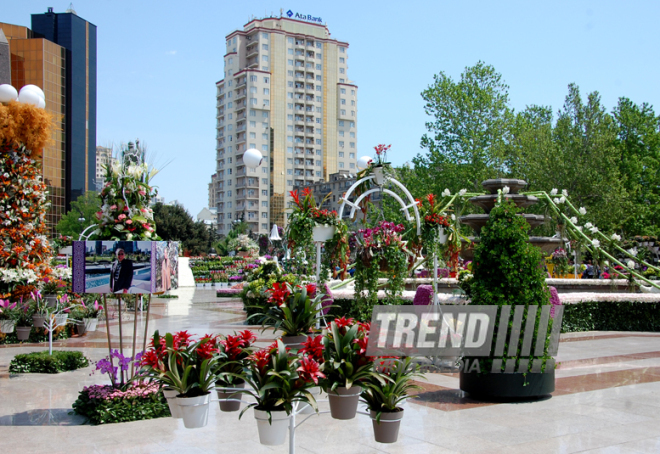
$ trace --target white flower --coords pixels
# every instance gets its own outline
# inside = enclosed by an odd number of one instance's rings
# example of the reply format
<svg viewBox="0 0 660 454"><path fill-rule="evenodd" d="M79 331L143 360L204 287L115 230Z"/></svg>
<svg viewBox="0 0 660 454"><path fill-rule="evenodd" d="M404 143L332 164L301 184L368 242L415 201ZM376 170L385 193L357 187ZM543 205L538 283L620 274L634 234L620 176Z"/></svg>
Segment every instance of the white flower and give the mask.
<svg viewBox="0 0 660 454"><path fill-rule="evenodd" d="M600 241L596 239L592 240L592 245L596 247L599 247L600 245Z"/></svg>
<svg viewBox="0 0 660 454"><path fill-rule="evenodd" d="M504 186L504 188L502 190L502 194L505 195L509 193L510 192L510 188L508 186Z"/></svg>
<svg viewBox="0 0 660 454"><path fill-rule="evenodd" d="M612 233L611 239L615 241L619 241L621 240L621 236L615 233L613 235Z"/></svg>
<svg viewBox="0 0 660 454"><path fill-rule="evenodd" d="M576 224L578 223L578 221L576 217L571 217L570 220L571 223Z"/></svg>
<svg viewBox="0 0 660 454"><path fill-rule="evenodd" d="M582 215L586 215L587 212L585 208L584 207L580 207L579 209L579 213Z"/></svg>
<svg viewBox="0 0 660 454"><path fill-rule="evenodd" d="M441 193L442 197L447 197L451 196L451 193L449 189L447 188Z"/></svg>
<svg viewBox="0 0 660 454"><path fill-rule="evenodd" d="M455 216L456 215L452 213L451 216L451 218L454 222L456 218Z"/></svg>
<svg viewBox="0 0 660 454"><path fill-rule="evenodd" d="M467 189L462 189L459 191L459 195L463 196L464 195L467 193Z"/></svg>
<svg viewBox="0 0 660 454"><path fill-rule="evenodd" d="M576 226L576 229L580 231L584 230L583 229L583 227L581 226Z"/></svg>
<svg viewBox="0 0 660 454"><path fill-rule="evenodd" d="M632 260L628 260L627 263L627 267L630 269L634 269L635 267L635 262Z"/></svg>
<svg viewBox="0 0 660 454"><path fill-rule="evenodd" d="M587 229L591 229L593 226L593 224L589 222L588 221L585 225L585 226Z"/></svg>
<svg viewBox="0 0 660 454"><path fill-rule="evenodd" d="M559 203L562 204L566 202L566 200L565 196L563 196L559 199Z"/></svg>
<svg viewBox="0 0 660 454"><path fill-rule="evenodd" d="M595 233L599 231L599 229L598 228L594 226L595 227L590 228L590 231L595 234Z"/></svg>
<svg viewBox="0 0 660 454"><path fill-rule="evenodd" d="M561 203L559 198L554 198L553 201L555 204L559 204Z"/></svg>
<svg viewBox="0 0 660 454"><path fill-rule="evenodd" d="M632 255L632 256L636 257L638 253L637 248L633 248L626 251Z"/></svg>
<svg viewBox="0 0 660 454"><path fill-rule="evenodd" d="M550 191L550 195L554 196L558 194L558 190L555 188L554 188Z"/></svg>
<svg viewBox="0 0 660 454"><path fill-rule="evenodd" d="M562 194L564 197L568 197L568 191L564 189L562 190Z"/></svg>

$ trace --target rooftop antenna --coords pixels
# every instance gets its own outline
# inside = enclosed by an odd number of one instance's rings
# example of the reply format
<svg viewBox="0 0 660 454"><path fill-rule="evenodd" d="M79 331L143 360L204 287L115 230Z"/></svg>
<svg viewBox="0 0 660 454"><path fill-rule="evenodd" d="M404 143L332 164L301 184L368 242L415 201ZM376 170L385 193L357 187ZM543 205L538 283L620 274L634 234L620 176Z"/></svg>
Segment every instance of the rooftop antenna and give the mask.
<svg viewBox="0 0 660 454"><path fill-rule="evenodd" d="M66 11L66 13L71 13L77 15L76 11L74 10L73 3L70 3L69 7Z"/></svg>

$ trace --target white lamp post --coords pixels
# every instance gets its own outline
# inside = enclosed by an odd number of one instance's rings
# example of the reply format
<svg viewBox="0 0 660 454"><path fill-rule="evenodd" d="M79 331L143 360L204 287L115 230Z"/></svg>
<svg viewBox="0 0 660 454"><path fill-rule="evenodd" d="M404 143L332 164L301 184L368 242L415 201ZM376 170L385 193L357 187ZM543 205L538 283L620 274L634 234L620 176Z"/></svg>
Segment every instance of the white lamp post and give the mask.
<svg viewBox="0 0 660 454"><path fill-rule="evenodd" d="M358 159L357 164L358 169L363 170L367 168L370 164L372 162L372 158L368 156L363 156Z"/></svg>

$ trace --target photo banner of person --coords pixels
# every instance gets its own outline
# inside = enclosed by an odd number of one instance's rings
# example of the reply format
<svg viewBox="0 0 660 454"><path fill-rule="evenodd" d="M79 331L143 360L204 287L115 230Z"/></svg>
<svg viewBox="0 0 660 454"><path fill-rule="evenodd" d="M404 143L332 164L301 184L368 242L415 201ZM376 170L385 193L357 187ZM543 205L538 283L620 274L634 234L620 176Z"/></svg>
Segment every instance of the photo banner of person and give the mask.
<svg viewBox="0 0 660 454"><path fill-rule="evenodd" d="M73 241L73 249L72 286L75 293L116 294L147 294L158 293L177 288L178 280L178 263L179 247L178 242L154 241Z"/></svg>

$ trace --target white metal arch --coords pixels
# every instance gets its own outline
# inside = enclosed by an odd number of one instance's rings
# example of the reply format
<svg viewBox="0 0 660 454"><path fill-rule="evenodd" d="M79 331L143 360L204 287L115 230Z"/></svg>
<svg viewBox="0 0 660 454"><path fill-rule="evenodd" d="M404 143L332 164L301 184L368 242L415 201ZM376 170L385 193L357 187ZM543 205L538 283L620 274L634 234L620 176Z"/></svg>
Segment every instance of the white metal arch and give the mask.
<svg viewBox="0 0 660 454"><path fill-rule="evenodd" d="M381 191L395 198L400 204L408 221L413 220L408 209L413 208L417 229L417 236L421 235L421 224L417 204L412 196L405 186L395 179L385 175L385 180L392 183L402 190L408 200L408 204L396 193L388 189L377 188L371 189L360 195L355 202L350 202L349 197L355 190L362 183L375 178L374 175L370 175L355 182L348 190L342 200L339 212L339 218L343 219L343 212L346 205L351 207L350 217L352 218L359 207L359 203L367 196L372 193Z"/></svg>
<svg viewBox="0 0 660 454"><path fill-rule="evenodd" d="M93 224L89 226L79 235L79 241L88 240L90 236L99 233L99 230L95 228L99 227L98 226L97 224ZM92 229L96 229L97 230L92 230L91 232L87 232Z"/></svg>

